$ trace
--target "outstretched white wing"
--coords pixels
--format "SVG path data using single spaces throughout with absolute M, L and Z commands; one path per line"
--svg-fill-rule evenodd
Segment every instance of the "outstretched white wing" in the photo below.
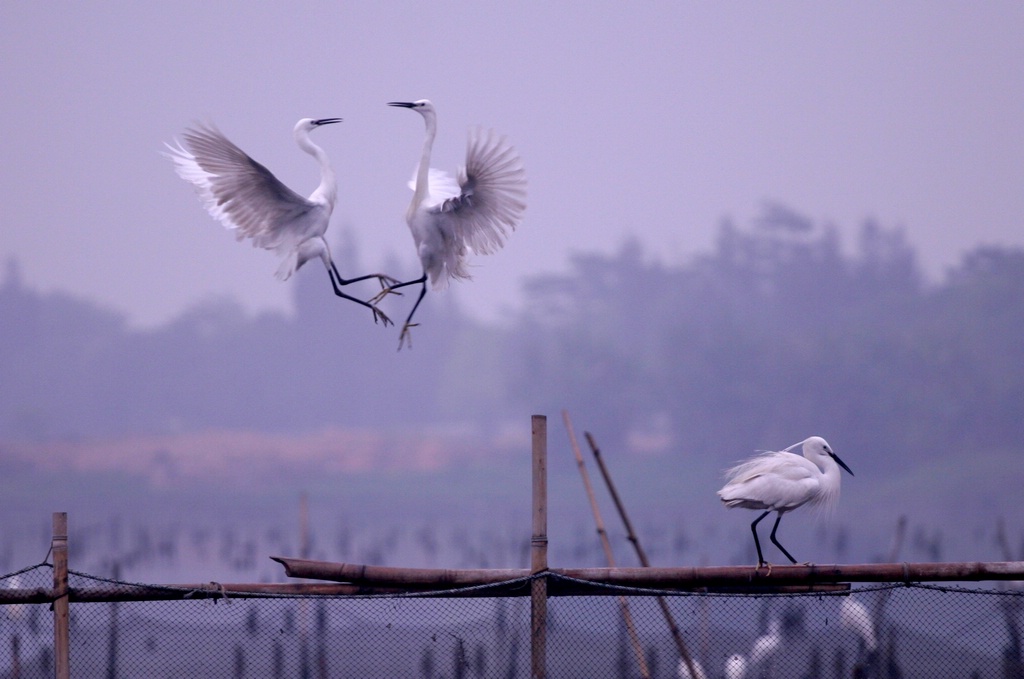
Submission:
M 438 225 L 448 237 L 480 254 L 491 254 L 502 247 L 509 233 L 517 227 L 525 210 L 526 183 L 525 172 L 520 158 L 506 138 L 488 130 L 477 128 L 470 132 L 466 164 L 459 174 L 459 192 L 430 209 Z
M 294 248 L 305 237 L 302 227 L 309 223 L 309 213 L 324 208 L 295 193 L 281 182 L 265 167 L 254 160 L 212 126 L 199 125 L 184 132 L 184 146 L 168 146 L 177 173 L 196 188 L 210 214 L 228 228 L 236 230 L 236 239 L 251 238 L 255 246 L 278 251 Z

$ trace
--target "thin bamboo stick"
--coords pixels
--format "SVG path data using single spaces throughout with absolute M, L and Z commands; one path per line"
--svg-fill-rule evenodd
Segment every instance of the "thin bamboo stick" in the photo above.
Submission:
M 68 587 L 68 525 L 66 512 L 55 512 L 52 516 L 52 541 L 51 546 L 53 561 L 53 581 L 55 598 L 53 604 L 54 626 L 54 667 L 56 679 L 70 679 L 69 646 L 69 610 Z
M 546 416 L 535 414 L 532 418 L 532 461 L 533 515 L 531 545 L 531 575 L 548 571 L 547 552 L 547 428 Z M 534 679 L 545 679 L 546 675 L 547 590 L 547 578 L 541 577 L 531 581 L 531 674 Z
M 586 438 L 616 507 L 627 531 L 627 537 L 632 544 L 643 567 L 650 567 L 649 559 L 642 547 L 609 473 L 600 454 L 600 451 L 590 432 L 583 432 Z M 690 678 L 698 676 L 692 657 L 664 597 L 658 595 L 657 599 L 681 659 L 687 667 Z
M 565 427 L 569 437 L 571 448 L 577 463 L 594 518 L 599 538 L 609 566 L 615 567 L 615 561 L 611 546 L 582 455 L 575 436 L 568 411 L 563 410 L 562 414 Z M 627 597 L 619 595 L 618 600 L 634 654 L 642 677 L 649 679 L 650 673 L 643 650 L 630 610 Z

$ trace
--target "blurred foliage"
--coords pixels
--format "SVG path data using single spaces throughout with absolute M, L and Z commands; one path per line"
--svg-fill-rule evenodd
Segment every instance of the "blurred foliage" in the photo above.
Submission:
M 563 407 L 599 425 L 603 444 L 618 446 L 646 433 L 667 437 L 671 450 L 739 454 L 757 445 L 788 444 L 811 434 L 824 434 L 837 449 L 879 449 L 898 467 L 930 454 L 977 446 L 1014 445 L 1021 439 L 1024 392 L 1024 251 L 986 246 L 970 252 L 939 282 L 926 283 L 902 231 L 865 222 L 847 252 L 834 228 L 816 224 L 785 206 L 769 204 L 747 229 L 723 222 L 713 251 L 683 263 L 666 263 L 630 240 L 612 255 L 585 253 L 572 256 L 569 272 L 527 279 L 523 309 L 500 325 L 482 325 L 462 311 L 451 294 L 429 294 L 419 313 L 413 349 L 397 353 L 397 330 L 373 325 L 367 310 L 333 297 L 325 273 L 312 264 L 297 274 L 295 315 L 248 315 L 229 299 L 204 302 L 160 329 L 134 330 L 120 316 L 65 294 L 43 294 L 25 287 L 13 263 L 0 287 L 0 438 L 30 440 L 171 432 L 216 427 L 296 432 L 329 425 L 407 429 L 455 425 L 495 428 L 525 412 L 558 413 Z M 340 248 L 339 267 L 350 276 L 362 271 L 352 248 Z M 410 293 L 384 307 L 400 322 L 411 302 Z M 372 283 L 354 292 L 368 298 L 374 292 Z
M 825 435 L 838 449 L 873 450 L 894 457 L 887 466 L 901 467 L 929 454 L 988 445 L 1019 445 L 1024 408 L 1024 251 L 984 247 L 971 252 L 938 284 L 927 286 L 901 231 L 865 222 L 851 254 L 844 254 L 833 228 L 811 228 L 791 212 L 771 205 L 750 230 L 722 223 L 715 251 L 686 265 L 669 267 L 645 258 L 638 243 L 627 243 L 615 256 L 575 256 L 569 273 L 532 280 L 513 355 L 522 362 L 512 399 L 549 413 L 567 404 L 603 425 L 606 437 L 621 445 L 631 432 L 668 422 L 676 449 L 738 454 L 759 443 L 789 444 L 814 433 Z

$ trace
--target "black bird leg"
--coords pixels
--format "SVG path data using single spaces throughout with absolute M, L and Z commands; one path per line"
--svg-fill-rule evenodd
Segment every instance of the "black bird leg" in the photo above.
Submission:
M 336 273 L 333 269 L 333 262 L 332 269 L 328 270 L 334 292 L 339 297 L 355 302 L 368 308 L 373 312 L 375 324 L 379 320 L 383 321 L 385 327 L 393 322 L 381 311 L 373 304 L 351 296 L 343 292 L 339 287 L 346 283 L 339 283 L 336 279 Z M 364 278 L 372 277 L 376 275 L 371 275 Z
M 766 564 L 763 558 L 756 528 L 757 524 L 770 513 L 770 509 L 762 514 L 752 522 L 751 526 L 758 558 L 758 568 Z
M 331 270 L 333 273 L 332 283 L 335 279 L 337 282 L 337 286 L 344 286 L 372 278 L 377 278 L 382 288 L 386 289 L 390 294 L 390 286 L 400 281 L 385 274 L 379 273 L 369 274 L 350 279 L 344 279 L 340 274 L 333 260 L 331 260 Z
M 410 329 L 418 325 L 411 322 L 414 315 L 427 291 L 427 274 L 425 270 L 421 277 L 409 281 L 401 282 L 386 287 L 375 297 L 371 299 L 371 302 L 377 302 L 388 294 L 392 294 L 395 289 L 411 285 L 418 284 L 422 286 L 417 300 L 407 318 L 400 334 L 400 338 L 398 350 L 400 351 L 407 340 L 411 349 L 411 340 Z
M 770 535 L 771 540 L 793 564 L 798 563 L 781 544 L 776 540 L 776 531 L 779 525 L 780 520 L 783 512 L 779 512 L 776 520 Z

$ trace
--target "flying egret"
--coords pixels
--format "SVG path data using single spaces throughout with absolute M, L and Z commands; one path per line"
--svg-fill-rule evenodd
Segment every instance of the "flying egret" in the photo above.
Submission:
M 793 564 L 798 563 L 776 539 L 776 531 L 783 514 L 810 502 L 830 510 L 838 500 L 840 488 L 840 467 L 853 475 L 849 467 L 838 458 L 823 437 L 814 436 L 778 452 L 764 452 L 726 471 L 727 483 L 717 493 L 728 508 L 738 507 L 765 511 L 751 525 L 758 556 L 758 567 L 765 565 L 756 528 L 758 523 L 772 511 L 777 512 L 777 517 L 769 538 Z M 789 451 L 798 446 L 802 447 L 802 456 Z
M 431 152 L 437 129 L 436 111 L 430 100 L 422 99 L 414 102 L 388 102 L 390 106 L 410 108 L 424 117 L 426 134 L 422 155 L 411 187 L 414 195 L 405 215 L 424 271 L 422 277 L 387 287 L 370 302 L 375 302 L 394 289 L 415 284 L 422 286 L 418 297 L 402 328 L 399 341 L 399 350 L 409 336 L 413 317 L 427 290 L 427 278 L 435 290 L 445 289 L 450 279 L 470 279 L 466 260 L 468 253 L 490 254 L 501 248 L 509 232 L 518 226 L 525 208 L 525 172 L 520 158 L 504 137 L 478 128 L 470 132 L 465 167 L 460 169 L 457 183 L 447 173 L 430 167 Z
M 337 199 L 337 183 L 335 174 L 325 152 L 310 140 L 310 132 L 324 125 L 341 122 L 341 118 L 303 118 L 294 126 L 294 138 L 299 147 L 317 160 L 321 171 L 321 182 L 308 198 L 303 198 L 281 182 L 264 166 L 251 158 L 213 126 L 200 124 L 184 131 L 184 145 L 167 145 L 178 176 L 194 185 L 209 213 L 226 227 L 235 230 L 237 239 L 250 238 L 255 246 L 274 251 L 283 257 L 275 276 L 284 281 L 309 260 L 319 257 L 327 269 L 335 294 L 370 308 L 376 322 L 378 318 L 388 325 L 392 321 L 372 303 L 347 295 L 339 287 L 376 277 L 383 286 L 396 280 L 382 274 L 373 274 L 344 280 L 334 264 L 324 236 Z

